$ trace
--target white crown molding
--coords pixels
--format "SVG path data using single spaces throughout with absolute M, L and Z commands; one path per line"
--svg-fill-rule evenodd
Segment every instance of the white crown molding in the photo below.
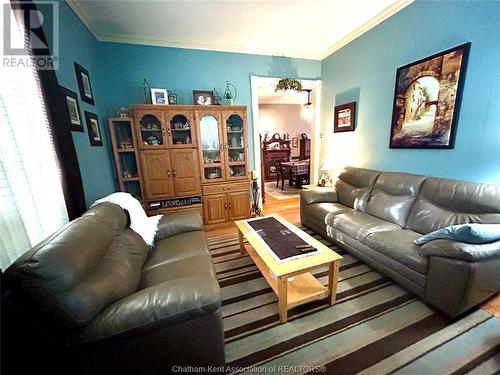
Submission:
M 320 60 L 320 54 L 312 53 L 307 53 L 296 51 L 279 51 L 261 48 L 257 49 L 249 48 L 241 45 L 223 44 L 206 44 L 183 41 L 147 39 L 126 36 L 114 34 L 100 34 L 96 37 L 99 41 L 141 45 L 168 47 L 174 48 L 191 49 L 224 52 L 249 54 L 271 56 L 278 56 L 298 58 L 317 60 Z
M 325 50 L 321 52 L 282 51 L 278 52 L 274 50 L 264 49 L 260 48 L 256 49 L 246 47 L 241 45 L 219 44 L 205 44 L 174 40 L 168 40 L 146 39 L 114 34 L 103 34 L 99 33 L 93 24 L 89 16 L 81 6 L 78 0 L 65 0 L 72 9 L 98 41 L 140 45 L 156 46 L 187 49 L 191 49 L 224 52 L 250 54 L 269 56 L 278 56 L 318 60 L 322 60 L 393 15 L 414 1 L 415 0 L 401 0 L 389 6 L 365 23 Z
M 414 0 L 401 0 L 387 7 L 379 13 L 374 17 L 353 31 L 324 51 L 321 55 L 320 59 L 322 60 L 363 34 L 398 12 L 410 4 L 414 2 Z

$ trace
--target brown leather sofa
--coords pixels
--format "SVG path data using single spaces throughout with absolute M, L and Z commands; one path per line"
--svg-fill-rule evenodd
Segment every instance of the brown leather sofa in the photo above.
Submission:
M 220 291 L 199 214 L 190 211 L 166 215 L 161 219 L 154 248 L 147 246 L 140 236 L 128 228 L 128 214 L 117 205 L 106 203 L 95 206 L 19 258 L 4 274 L 3 321 L 5 341 L 9 347 L 7 362 L 18 371 L 33 365 L 38 372 L 42 369 L 50 369 L 58 373 L 78 373 L 163 374 L 172 372 L 172 366 L 203 366 L 224 364 L 224 338 L 220 307 L 221 301 Z
M 469 223 L 500 223 L 500 185 L 478 184 L 402 173 L 384 172 L 359 168 L 347 167 L 340 174 L 333 188 L 316 188 L 301 191 L 300 214 L 303 225 L 332 240 L 340 246 L 422 298 L 427 302 L 453 317 L 462 313 L 500 291 L 500 241 L 483 245 L 472 245 L 449 240 L 435 240 L 421 246 L 414 245 L 413 241 L 425 234 L 450 225 Z

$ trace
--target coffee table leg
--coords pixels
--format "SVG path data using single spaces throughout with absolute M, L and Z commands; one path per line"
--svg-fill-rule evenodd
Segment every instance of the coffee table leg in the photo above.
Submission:
M 278 297 L 279 313 L 280 323 L 286 323 L 287 321 L 287 281 L 288 277 L 286 276 L 282 276 L 278 278 Z
M 243 255 L 245 254 L 244 241 L 244 237 L 241 231 L 238 230 L 239 238 L 240 253 Z
M 329 285 L 330 301 L 330 305 L 331 305 L 335 304 L 336 298 L 337 283 L 339 272 L 340 261 L 335 261 L 331 263 L 330 262 L 329 271 Z

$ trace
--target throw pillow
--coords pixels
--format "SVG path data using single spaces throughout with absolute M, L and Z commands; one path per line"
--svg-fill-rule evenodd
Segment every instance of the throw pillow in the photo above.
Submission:
M 414 239 L 414 244 L 421 245 L 437 239 L 447 239 L 466 243 L 477 244 L 482 244 L 500 240 L 500 224 L 480 224 L 475 223 L 471 224 L 464 224 L 449 226 L 429 233 L 415 240 Z

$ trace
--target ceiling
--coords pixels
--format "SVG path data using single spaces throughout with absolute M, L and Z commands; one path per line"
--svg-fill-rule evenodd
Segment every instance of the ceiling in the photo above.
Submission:
M 284 0 L 266 1 L 252 0 L 226 1 L 206 0 L 202 1 L 118 0 L 66 0 L 98 40 L 116 42 L 209 50 L 307 58 L 320 60 L 410 4 L 414 0 Z

